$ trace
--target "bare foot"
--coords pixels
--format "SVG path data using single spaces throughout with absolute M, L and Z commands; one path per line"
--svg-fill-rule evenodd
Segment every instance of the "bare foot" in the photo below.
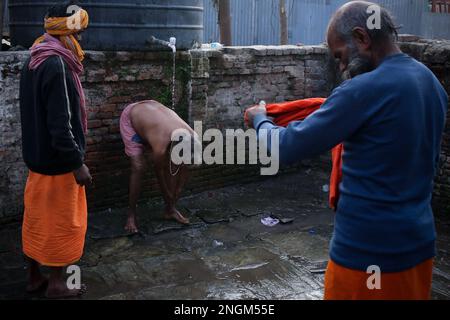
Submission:
M 185 225 L 189 225 L 190 223 L 189 219 L 185 218 L 178 210 L 174 209 L 173 210 L 169 212 L 165 212 L 164 217 L 165 219 L 170 220 L 175 220 L 179 223 Z
M 30 280 L 30 281 L 26 288 L 26 292 L 29 293 L 35 293 L 40 291 L 46 288 L 48 284 L 48 279 L 45 277 L 41 275 L 39 278 Z
M 135 216 L 129 216 L 127 220 L 127 222 L 125 228 L 126 231 L 132 234 L 135 234 L 139 232 L 139 231 L 136 225 L 136 220 Z
M 48 299 L 57 299 L 70 298 L 79 297 L 85 293 L 86 293 L 87 289 L 86 285 L 82 284 L 80 289 L 68 289 L 65 283 L 64 282 L 60 282 L 60 283 L 49 286 L 45 295 Z

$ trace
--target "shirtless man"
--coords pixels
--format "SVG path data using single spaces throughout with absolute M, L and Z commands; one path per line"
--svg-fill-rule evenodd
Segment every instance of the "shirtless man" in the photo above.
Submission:
M 137 203 L 141 190 L 143 177 L 147 167 L 147 162 L 144 155 L 144 150 L 149 147 L 150 157 L 153 161 L 156 175 L 165 203 L 164 218 L 175 220 L 182 224 L 189 224 L 189 220 L 176 209 L 175 205 L 180 196 L 182 189 L 188 178 L 188 167 L 184 165 L 178 166 L 172 163 L 170 156 L 170 151 L 173 146 L 171 139 L 173 131 L 180 129 L 187 130 L 195 138 L 195 133 L 190 126 L 183 121 L 176 113 L 158 102 L 151 100 L 129 105 L 122 113 L 120 121 L 120 129 L 125 148 L 125 152 L 131 161 L 131 171 L 129 193 L 129 202 L 128 217 L 125 229 L 131 233 L 138 233 L 136 214 Z

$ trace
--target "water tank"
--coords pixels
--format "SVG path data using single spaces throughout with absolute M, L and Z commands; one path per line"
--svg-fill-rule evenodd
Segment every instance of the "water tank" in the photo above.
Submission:
M 151 36 L 168 41 L 171 36 L 177 37 L 177 49 L 190 49 L 195 42 L 201 43 L 203 38 L 203 0 L 134 0 L 130 1 L 116 0 L 81 0 L 78 4 L 88 11 L 90 18 L 90 24 L 88 29 L 83 35 L 82 47 L 86 50 L 129 51 L 145 51 L 151 49 L 146 42 Z M 67 0 L 51 1 L 9 0 L 10 34 L 13 45 L 21 45 L 25 47 L 30 47 L 35 39 L 44 32 L 43 27 L 43 20 L 48 8 L 55 4 L 65 4 Z

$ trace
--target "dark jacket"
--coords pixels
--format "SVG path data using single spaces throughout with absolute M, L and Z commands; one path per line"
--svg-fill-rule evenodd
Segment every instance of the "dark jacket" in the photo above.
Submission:
M 20 85 L 20 103 L 22 130 L 22 149 L 24 161 L 31 171 L 46 175 L 58 175 L 68 173 L 82 166 L 84 158 L 85 138 L 81 121 L 80 100 L 72 75 L 67 65 L 58 55 L 49 58 L 34 71 L 28 69 L 30 58 L 26 62 L 22 71 Z

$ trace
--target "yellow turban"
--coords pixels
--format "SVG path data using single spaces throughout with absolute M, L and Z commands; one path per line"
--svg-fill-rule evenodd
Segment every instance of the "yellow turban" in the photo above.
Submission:
M 67 17 L 47 17 L 45 20 L 45 29 L 47 33 L 51 35 L 59 38 L 59 39 L 65 47 L 73 52 L 80 62 L 84 60 L 84 52 L 81 47 L 74 35 L 75 34 L 86 29 L 89 23 L 89 17 L 87 11 L 81 9 L 75 13 L 71 16 Z M 34 44 L 41 43 L 44 39 L 43 35 L 36 40 Z

